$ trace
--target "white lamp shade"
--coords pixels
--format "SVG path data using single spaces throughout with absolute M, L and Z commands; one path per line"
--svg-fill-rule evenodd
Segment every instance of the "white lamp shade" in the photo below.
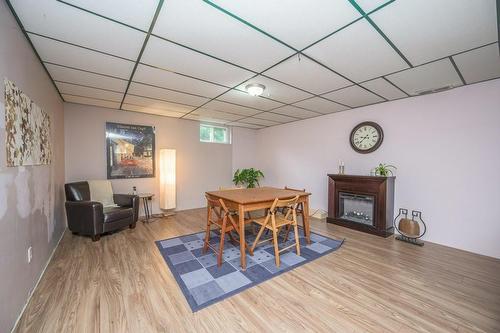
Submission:
M 176 149 L 160 149 L 160 209 L 174 209 L 176 206 Z

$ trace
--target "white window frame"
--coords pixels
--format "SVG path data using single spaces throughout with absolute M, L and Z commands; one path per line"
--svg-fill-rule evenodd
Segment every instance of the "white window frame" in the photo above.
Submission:
M 204 143 L 225 144 L 231 144 L 231 132 L 230 127 L 220 125 L 216 125 L 207 123 L 200 123 L 200 129 L 199 134 L 198 132 L 200 142 Z M 216 128 L 225 129 L 225 142 L 220 142 L 214 141 L 214 133 L 213 129 L 215 129 Z M 204 140 L 202 139 L 200 134 L 201 130 L 201 127 L 207 127 L 212 129 L 210 132 L 210 139 L 208 140 Z

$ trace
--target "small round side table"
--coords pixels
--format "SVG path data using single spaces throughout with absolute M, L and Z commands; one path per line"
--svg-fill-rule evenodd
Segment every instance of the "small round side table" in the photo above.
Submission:
M 144 214 L 145 212 L 145 217 L 144 222 L 149 222 L 150 217 L 151 219 L 152 204 L 152 200 L 154 196 L 154 194 L 150 193 L 138 193 L 137 195 L 139 198 L 139 200 L 142 200 L 143 204 Z M 148 202 L 149 201 L 151 201 L 151 210 L 148 203 Z

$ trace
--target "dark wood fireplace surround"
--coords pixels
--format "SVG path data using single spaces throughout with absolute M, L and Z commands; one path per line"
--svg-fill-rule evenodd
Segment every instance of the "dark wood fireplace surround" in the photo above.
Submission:
M 368 176 L 348 175 L 328 174 L 329 185 L 328 202 L 328 213 L 327 222 L 369 233 L 384 237 L 388 237 L 394 233 L 393 223 L 394 213 L 394 185 L 395 177 Z M 338 213 L 339 211 L 339 192 L 354 194 L 374 196 L 374 209 L 373 226 L 363 224 L 340 218 Z

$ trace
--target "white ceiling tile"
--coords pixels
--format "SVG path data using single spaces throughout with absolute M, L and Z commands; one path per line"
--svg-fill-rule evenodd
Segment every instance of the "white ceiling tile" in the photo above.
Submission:
M 366 105 L 384 101 L 383 99 L 358 86 L 353 86 L 344 88 L 321 96 L 352 107 L 358 107 Z
M 497 41 L 496 9 L 494 0 L 439 0 L 433 1 L 431 6 L 427 1 L 415 0 L 397 1 L 370 16 L 388 37 L 414 65 L 417 65 L 489 43 Z
M 279 122 L 272 121 L 263 119 L 248 117 L 250 118 L 244 118 L 246 119 L 239 121 L 242 122 L 250 124 L 266 126 L 272 126 L 280 124 Z
M 216 100 L 214 100 L 203 106 L 203 107 L 207 109 L 219 111 L 236 114 L 244 116 L 250 116 L 255 114 L 261 112 L 261 111 L 254 109 L 237 105 Z
M 265 111 L 266 111 L 280 106 L 284 104 L 272 100 L 261 97 L 256 96 L 252 96 L 245 92 L 234 89 L 232 89 L 221 96 L 217 99 L 224 101 L 254 108 Z
M 169 110 L 161 109 L 145 106 L 127 104 L 126 103 L 122 105 L 122 109 L 124 110 L 144 113 L 163 116 L 179 118 L 183 116 L 185 114 L 184 112 L 180 112 Z
M 426 90 L 437 89 L 447 86 L 452 86 L 456 87 L 462 85 L 460 78 L 448 58 L 439 61 L 417 67 L 387 76 L 389 80 L 409 94 L 416 95 Z
M 409 67 L 404 60 L 399 56 L 376 30 L 365 20 L 360 20 L 352 25 L 315 45 L 305 51 L 305 53 L 343 75 L 356 82 L 362 81 L 377 77 Z
M 239 122 L 232 122 L 227 125 L 238 127 L 241 127 L 253 129 L 259 129 L 264 127 L 264 126 L 252 124 L 250 124 Z
M 293 50 L 267 36 L 203 1 L 193 0 L 168 0 L 163 6 L 154 28 L 154 34 L 168 39 L 252 70 L 261 71 L 292 54 Z
M 194 120 L 202 122 L 214 123 L 219 124 L 225 124 L 229 122 L 227 119 L 221 119 L 210 117 L 204 115 L 200 115 L 191 113 L 183 117 L 183 119 L 187 119 Z
M 389 100 L 392 100 L 407 97 L 407 95 L 403 92 L 382 78 L 378 78 L 373 80 L 362 83 L 360 85 L 385 98 Z
M 166 89 L 149 86 L 142 84 L 132 82 L 129 88 L 128 94 L 141 96 L 153 98 L 176 103 L 190 105 L 195 106 L 199 106 L 210 100 L 207 98 L 201 97 L 178 92 Z
M 192 112 L 192 114 L 198 115 L 202 117 L 220 119 L 222 120 L 235 121 L 240 119 L 244 117 L 242 116 L 224 112 L 216 111 L 208 109 L 203 108 L 199 108 Z
M 324 114 L 342 111 L 350 108 L 327 100 L 319 97 L 313 97 L 313 98 L 302 101 L 294 104 L 294 105 Z
M 384 0 L 356 0 L 356 3 L 362 8 L 365 13 L 368 13 L 385 4 L 386 3 L 390 2 L 392 1 Z
M 289 105 L 287 105 L 282 107 L 272 110 L 273 113 L 276 113 L 302 119 L 319 116 L 321 114 L 320 113 L 307 110 L 293 106 Z
M 147 31 L 151 24 L 158 4 L 158 0 L 143 0 L 139 1 L 135 0 L 121 0 L 118 2 L 110 0 L 66 0 L 66 2 L 115 20 L 132 26 L 142 30 Z
M 127 79 L 130 77 L 134 64 L 133 62 L 106 55 L 78 47 L 30 34 L 28 34 L 42 60 L 54 63 L 86 70 Z
M 217 85 L 195 79 L 168 71 L 139 64 L 133 78 L 133 81 L 157 86 L 165 88 L 212 98 L 217 96 L 227 91 L 228 88 Z
M 156 37 L 151 36 L 142 57 L 141 62 L 179 73 L 188 75 L 217 83 L 228 87 L 232 87 L 246 80 L 254 75 L 253 73 L 185 48 L 179 46 Z
M 211 0 L 216 4 L 295 48 L 301 49 L 360 17 L 360 15 L 347 1 L 341 0 L 332 0 L 328 1 L 320 0 L 289 0 L 284 3 L 280 1 L 258 0 L 244 0 L 240 1 L 228 0 Z
M 281 123 L 285 123 L 297 120 L 299 118 L 295 118 L 275 113 L 269 112 L 263 112 L 252 117 L 255 118 L 269 120 Z
M 11 2 L 26 31 L 35 33 L 93 49 L 119 56 L 135 61 L 138 56 L 146 35 L 145 33 L 115 23 L 111 21 L 53 0 L 16 0 Z
M 499 47 L 498 43 L 497 43 L 471 51 L 455 56 L 453 58 L 464 78 L 467 83 L 472 83 L 494 78 L 500 77 L 500 62 Z
M 45 65 L 51 76 L 55 80 L 64 82 L 90 86 L 98 88 L 112 90 L 120 92 L 124 92 L 127 85 L 127 80 L 114 78 L 106 76 L 91 73 L 83 71 L 60 66 L 49 64 L 45 64 Z
M 93 88 L 71 84 L 66 83 L 56 82 L 57 87 L 62 94 L 74 95 L 84 97 L 99 99 L 117 102 L 121 102 L 123 97 L 123 93 L 112 92 L 110 91 Z
M 258 76 L 249 80 L 236 88 L 242 91 L 246 91 L 245 86 L 251 83 L 263 84 L 266 88 L 263 94 L 263 96 L 285 103 L 291 103 L 307 98 L 312 97 L 313 95 L 300 90 L 289 86 L 272 79 L 262 76 Z
M 152 109 L 166 110 L 169 111 L 181 113 L 186 113 L 192 111 L 195 107 L 188 106 L 180 104 L 170 102 L 166 102 L 148 98 L 130 95 L 127 95 L 125 98 L 124 103 L 133 105 L 142 106 Z
M 68 95 L 62 94 L 63 98 L 64 98 L 65 102 L 72 103 L 97 106 L 115 109 L 119 109 L 120 105 L 120 103 L 111 101 L 101 100 L 84 97 Z
M 295 56 L 282 63 L 263 73 L 263 74 L 313 93 L 318 94 L 347 86 L 353 83 L 327 69 L 304 56 Z

